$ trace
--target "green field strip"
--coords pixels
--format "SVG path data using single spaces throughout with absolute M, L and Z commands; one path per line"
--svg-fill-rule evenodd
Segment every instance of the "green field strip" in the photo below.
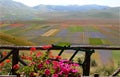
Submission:
M 62 46 L 70 46 L 72 44 L 69 42 L 61 42 L 63 41 L 59 42 L 55 45 Z
M 0 39 L 11 43 L 19 46 L 26 45 L 30 45 L 31 46 L 35 45 L 35 44 L 27 40 L 24 39 L 26 38 L 21 38 L 13 36 L 8 34 L 2 33 L 0 33 Z
M 83 32 L 84 31 L 82 27 L 83 26 L 72 26 L 68 27 L 68 30 L 72 32 Z
M 102 45 L 103 44 L 102 39 L 98 38 L 89 38 L 89 44 L 92 45 Z
M 98 29 L 96 27 L 92 26 L 86 26 L 84 27 L 85 31 L 94 32 L 98 32 Z
M 112 45 L 112 44 L 109 40 L 105 39 L 102 39 L 103 44 L 106 45 Z

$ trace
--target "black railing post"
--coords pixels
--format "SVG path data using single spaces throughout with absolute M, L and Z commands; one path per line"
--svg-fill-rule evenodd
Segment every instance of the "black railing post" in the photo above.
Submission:
M 16 72 L 16 71 L 17 70 L 13 69 L 14 65 L 18 64 L 19 60 L 19 50 L 17 49 L 13 49 L 12 62 L 12 72 L 11 70 L 12 74 L 13 75 L 17 75 Z
M 69 60 L 69 61 L 73 61 L 72 60 L 78 52 L 80 50 L 76 50 Z
M 82 66 L 83 70 L 83 76 L 89 76 L 90 72 L 90 64 L 91 56 L 94 51 L 95 50 L 86 50 L 85 53 L 85 59 Z
M 58 56 L 61 56 L 64 50 L 63 48 L 59 53 Z

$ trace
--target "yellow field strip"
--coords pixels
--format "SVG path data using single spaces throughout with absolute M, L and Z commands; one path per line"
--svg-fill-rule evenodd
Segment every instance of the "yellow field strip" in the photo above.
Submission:
M 52 29 L 47 32 L 41 35 L 42 36 L 51 36 L 55 33 L 59 31 L 58 29 Z

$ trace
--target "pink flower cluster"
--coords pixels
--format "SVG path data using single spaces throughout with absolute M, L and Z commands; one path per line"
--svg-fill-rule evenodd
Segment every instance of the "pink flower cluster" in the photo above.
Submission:
M 73 76 L 79 77 L 80 75 L 78 70 L 77 69 L 77 68 L 79 65 L 75 63 L 69 63 L 69 61 L 65 60 L 67 61 L 63 61 L 57 62 L 59 61 L 55 61 L 51 62 L 53 63 L 53 68 L 55 71 L 53 75 L 53 77 L 62 77 L 64 75 L 66 77 L 72 77 L 70 76 L 75 77 Z
M 55 59 L 59 60 L 58 61 L 54 61 L 49 59 L 49 57 L 50 53 L 46 52 L 46 53 L 39 52 L 35 52 L 36 50 L 37 49 L 33 47 L 32 49 L 31 47 L 31 51 L 30 54 L 32 59 L 28 60 L 30 59 L 24 59 L 27 60 L 29 62 L 28 66 L 24 66 L 23 68 L 18 69 L 17 73 L 18 71 L 19 75 L 22 71 L 23 74 L 23 71 L 25 75 L 32 77 L 40 77 L 38 76 L 45 77 L 80 77 L 80 74 L 78 69 L 79 65 L 75 63 L 71 62 L 67 60 L 61 60 L 61 56 L 57 56 Z M 47 48 L 48 48 L 48 46 L 44 46 Z

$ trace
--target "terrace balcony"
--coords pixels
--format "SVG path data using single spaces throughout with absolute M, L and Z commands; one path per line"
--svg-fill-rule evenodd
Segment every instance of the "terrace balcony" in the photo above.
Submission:
M 51 47 L 47 46 L 34 46 L 36 49 L 37 50 L 48 50 L 45 52 L 49 52 L 51 50 L 60 50 L 59 54 L 57 55 L 59 56 L 63 55 L 61 54 L 63 53 L 67 50 L 73 50 L 74 52 L 70 58 L 69 57 L 69 61 L 73 61 L 73 59 L 77 54 L 77 53 L 82 51 L 83 52 L 85 53 L 84 62 L 81 64 L 78 65 L 82 66 L 83 71 L 82 76 L 90 76 L 90 67 L 91 55 L 95 52 L 96 48 L 98 50 L 120 50 L 120 46 L 100 46 L 84 45 L 77 45 L 65 46 L 61 46 L 51 45 Z M 11 55 L 12 55 L 12 68 L 10 69 L 13 69 L 13 66 L 17 64 L 19 63 L 17 62 L 19 62 L 24 65 L 26 66 L 27 64 L 21 59 L 19 57 L 20 54 L 19 54 L 21 50 L 30 50 L 31 47 L 34 47 L 32 46 L 2 46 L 1 44 L 0 49 L 1 50 L 5 49 L 7 50 L 11 50 L 11 52 L 9 53 L 4 57 L 3 58 L 1 54 L 0 64 L 1 63 L 5 60 Z M 116 71 L 112 73 L 114 74 L 110 75 L 112 76 L 110 77 L 115 76 L 119 73 L 120 73 L 120 66 L 117 70 L 116 68 Z M 15 70 L 11 70 L 12 75 L 16 75 L 16 71 Z M 98 74 L 94 74 L 94 77 L 99 77 L 99 72 Z M 0 77 L 5 77 L 1 75 L 0 75 Z

